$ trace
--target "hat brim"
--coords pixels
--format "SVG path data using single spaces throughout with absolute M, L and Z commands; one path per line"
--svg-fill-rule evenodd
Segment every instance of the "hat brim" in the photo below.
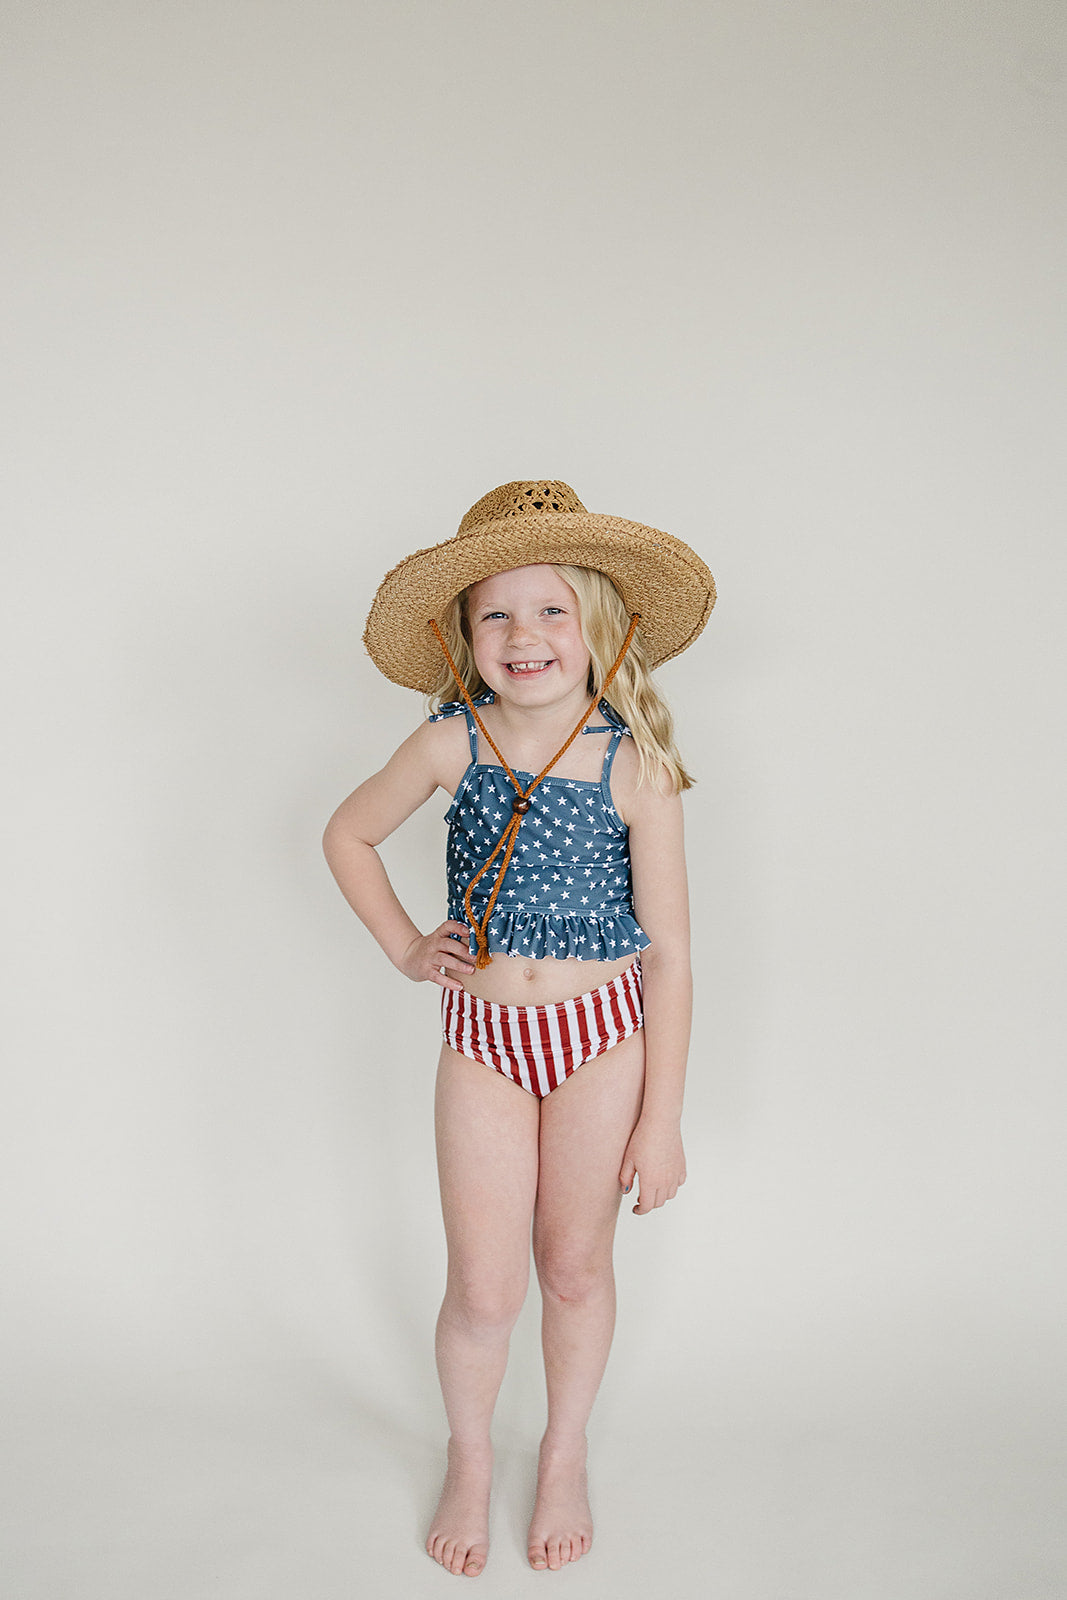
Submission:
M 508 516 L 409 555 L 385 576 L 374 598 L 363 636 L 368 653 L 385 676 L 398 684 L 430 695 L 440 678 L 442 653 L 429 621 L 441 621 L 448 604 L 467 587 L 497 573 L 522 566 L 544 563 L 575 565 L 601 571 L 613 580 L 629 613 L 640 612 L 642 636 L 653 668 L 682 652 L 699 636 L 716 600 L 714 580 L 706 565 L 687 544 L 666 532 L 615 517 L 587 512 L 548 512 L 529 520 Z

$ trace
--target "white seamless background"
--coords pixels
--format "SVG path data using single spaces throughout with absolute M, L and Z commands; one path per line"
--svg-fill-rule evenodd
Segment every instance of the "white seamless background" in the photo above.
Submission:
M 697 1002 L 685 1125 L 690 1182 L 663 1212 L 619 1221 L 619 1334 L 592 1424 L 596 1547 L 566 1578 L 577 1595 L 722 1594 L 736 1600 L 1061 1600 L 1067 1584 L 1063 1531 L 1063 902 L 1065 14 L 1053 0 L 569 3 L 60 0 L 4 9 L 0 99 L 10 149 L 4 231 L 6 797 L 3 1350 L 8 1528 L 0 1561 L 11 1600 L 262 1600 L 434 1594 L 448 1580 L 421 1552 L 445 1438 L 431 1345 L 444 1264 L 430 1121 L 439 995 L 399 977 L 344 906 L 319 851 L 326 817 L 419 720 L 422 703 L 377 675 L 359 641 L 374 587 L 403 554 L 450 535 L 473 500 L 512 477 L 562 477 L 589 506 L 670 528 L 708 559 L 721 596 L 702 640 L 661 674 L 697 784 L 687 800 Z M 497 1419 L 500 1476 L 484 1595 L 525 1594 L 524 1529 L 542 1402 L 535 1291 L 518 1328 Z M 401 898 L 426 928 L 444 917 L 443 794 L 383 848 Z

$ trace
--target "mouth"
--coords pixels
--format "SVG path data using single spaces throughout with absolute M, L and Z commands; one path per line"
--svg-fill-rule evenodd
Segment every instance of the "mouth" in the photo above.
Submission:
M 543 674 L 553 664 L 551 659 L 543 661 L 508 662 L 504 664 L 509 674 L 513 676 L 526 678 Z

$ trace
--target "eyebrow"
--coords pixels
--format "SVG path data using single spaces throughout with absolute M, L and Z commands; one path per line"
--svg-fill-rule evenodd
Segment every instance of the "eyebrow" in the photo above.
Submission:
M 502 601 L 485 601 L 477 604 L 473 609 L 479 612 L 486 611 L 507 610 L 513 608 Z M 539 609 L 548 606 L 554 606 L 564 610 L 570 602 L 562 598 L 544 598 L 535 603 Z

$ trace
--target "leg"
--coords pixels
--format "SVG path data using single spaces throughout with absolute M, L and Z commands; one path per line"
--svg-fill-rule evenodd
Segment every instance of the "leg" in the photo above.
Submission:
M 543 1298 L 542 1330 L 549 1416 L 540 1454 L 537 1499 L 530 1528 L 528 1554 L 532 1567 L 555 1569 L 587 1552 L 593 1535 L 585 1482 L 586 1425 L 605 1366 L 614 1329 L 615 1297 L 612 1250 L 620 1199 L 619 1168 L 640 1111 L 644 1074 L 644 1035 L 641 1031 L 584 1065 L 542 1101 L 538 1192 L 534 1222 L 534 1255 Z
M 489 1425 L 505 1367 L 510 1333 L 525 1296 L 529 1269 L 530 1225 L 537 1185 L 539 1111 L 536 1098 L 491 1068 L 444 1047 L 437 1077 L 436 1124 L 439 1177 L 448 1252 L 447 1286 L 437 1325 L 437 1364 L 450 1431 L 447 1477 L 427 1541 L 427 1551 L 452 1573 L 478 1574 L 484 1566 L 488 1545 L 488 1510 L 492 1460 Z

